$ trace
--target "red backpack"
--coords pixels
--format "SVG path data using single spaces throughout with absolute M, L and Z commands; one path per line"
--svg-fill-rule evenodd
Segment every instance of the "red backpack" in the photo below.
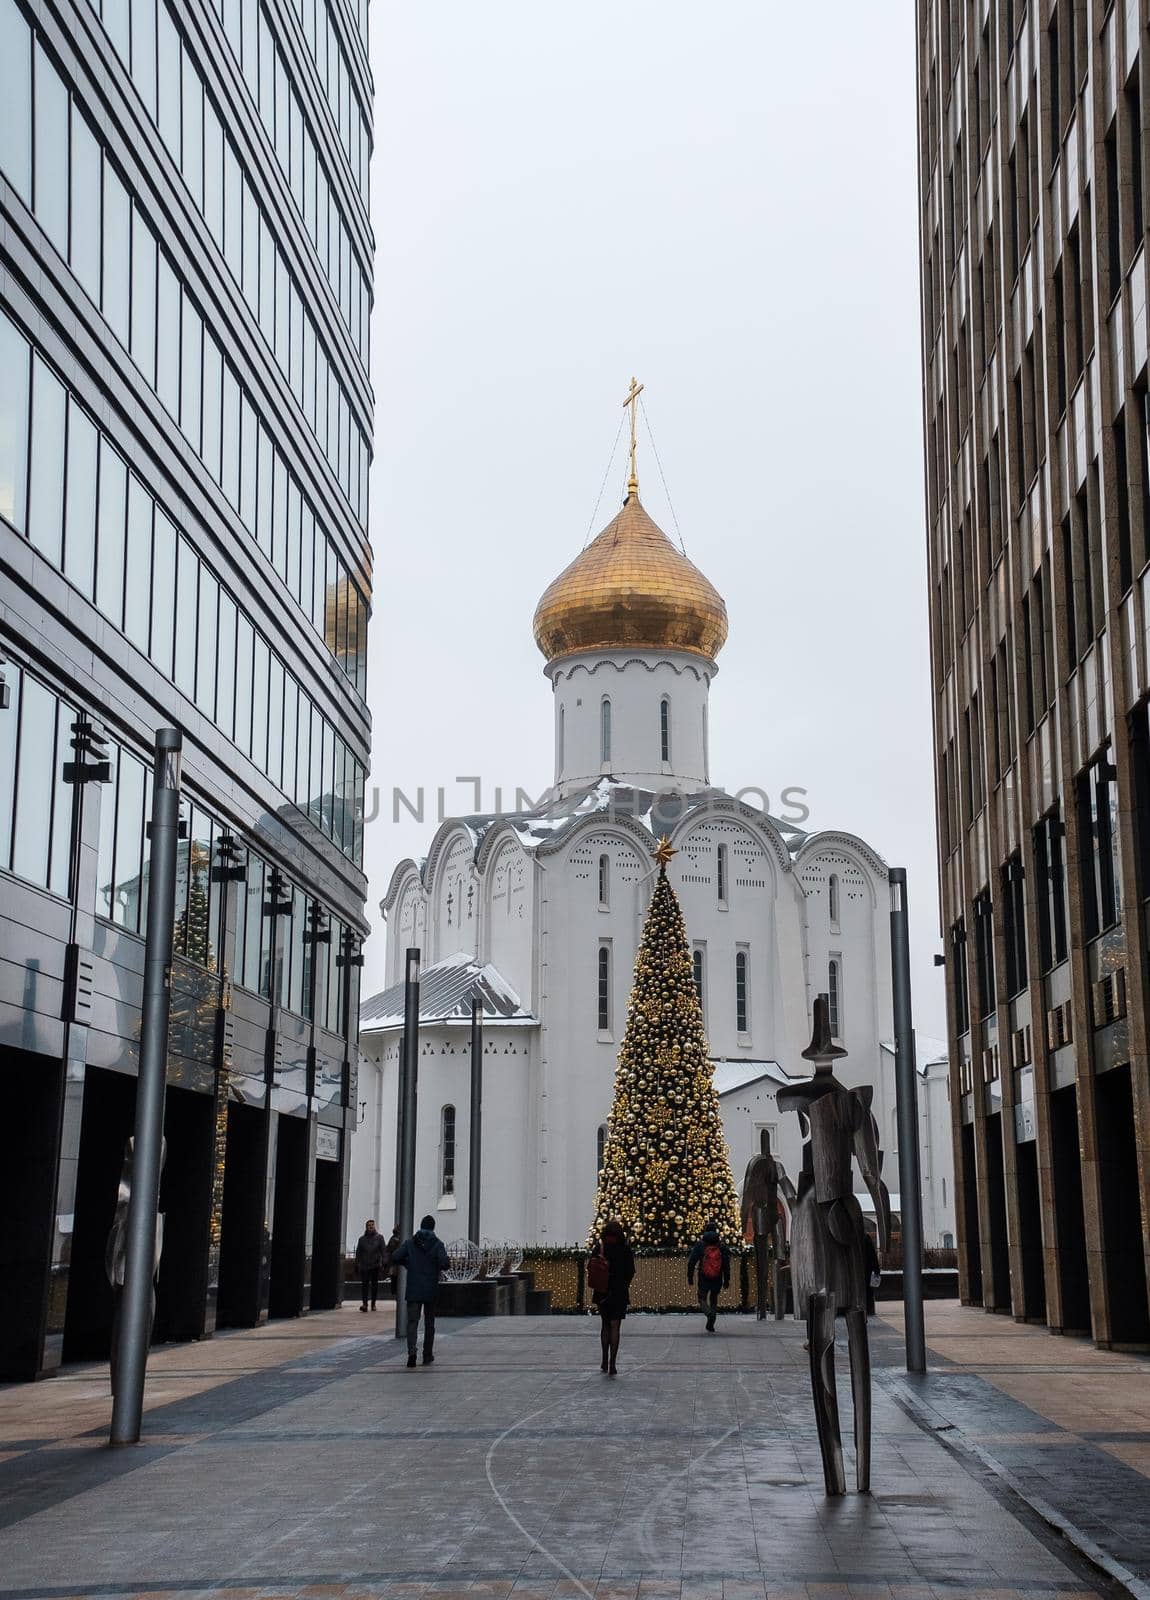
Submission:
M 721 1246 L 717 1243 L 710 1242 L 705 1245 L 700 1266 L 701 1275 L 711 1280 L 721 1279 L 723 1272 L 723 1259 Z
M 601 1242 L 596 1252 L 589 1257 L 587 1264 L 587 1281 L 592 1291 L 596 1293 L 605 1293 L 609 1289 L 610 1279 L 610 1266 Z

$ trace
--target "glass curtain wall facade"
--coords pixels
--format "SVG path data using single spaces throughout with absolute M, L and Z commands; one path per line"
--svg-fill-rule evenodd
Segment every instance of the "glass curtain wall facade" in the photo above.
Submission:
M 924 420 L 941 905 L 946 957 L 962 1299 L 1111 1345 L 1150 1343 L 1150 1095 L 1147 982 L 1150 887 L 1150 482 L 1147 383 L 1148 0 L 918 0 L 917 25 Z
M 108 1353 L 112 1302 L 103 1259 L 134 1109 L 149 872 L 150 751 L 157 727 L 184 733 L 184 833 L 179 846 L 156 1339 L 190 1338 L 339 1301 L 349 1136 L 355 1125 L 359 951 L 364 934 L 363 811 L 370 747 L 365 664 L 372 567 L 367 531 L 373 400 L 368 377 L 374 243 L 367 202 L 372 119 L 367 0 L 0 0 L 0 1061 L 5 1097 L 0 1150 L 13 1201 L 0 1223 L 0 1265 L 8 1299 L 0 1335 L 0 1378 L 31 1377 Z

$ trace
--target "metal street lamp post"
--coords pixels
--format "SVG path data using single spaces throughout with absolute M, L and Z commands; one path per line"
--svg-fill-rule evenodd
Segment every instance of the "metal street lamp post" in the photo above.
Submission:
M 397 1133 L 398 1217 L 401 1240 L 406 1241 L 414 1231 L 414 1202 L 416 1171 L 417 1093 L 419 1033 L 420 950 L 416 946 L 406 949 L 404 1027 L 401 1049 L 399 1085 L 399 1112 Z M 401 1266 L 397 1275 L 395 1332 L 397 1338 L 407 1338 L 406 1269 Z
M 896 1052 L 896 1096 L 899 1149 L 899 1174 L 906 1360 L 907 1372 L 926 1373 L 922 1262 L 922 1213 L 916 1059 L 912 1014 L 906 872 L 902 867 L 889 869 L 891 892 L 891 943 L 893 1000 Z
M 179 838 L 182 734 L 174 728 L 160 728 L 155 735 L 149 890 L 143 982 L 143 997 L 134 1135 L 132 1187 L 127 1216 L 118 1366 L 110 1434 L 111 1445 L 134 1444 L 140 1437 L 148 1344 L 151 1331 L 168 1044 L 177 844 Z

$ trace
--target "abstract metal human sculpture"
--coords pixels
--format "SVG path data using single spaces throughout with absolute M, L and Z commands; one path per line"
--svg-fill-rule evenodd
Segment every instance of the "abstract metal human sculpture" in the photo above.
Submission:
M 777 1320 L 784 1315 L 784 1296 L 780 1280 L 780 1266 L 783 1256 L 783 1227 L 779 1204 L 780 1190 L 792 1210 L 796 1203 L 795 1190 L 781 1162 L 767 1150 L 751 1159 L 747 1166 L 742 1187 L 741 1218 L 744 1238 L 750 1226 L 755 1254 L 757 1320 L 765 1320 L 769 1302 Z
M 869 1086 L 849 1089 L 833 1075 L 833 1062 L 847 1053 L 831 1039 L 827 995 L 815 999 L 813 1038 L 803 1057 L 814 1064 L 814 1078 L 779 1091 L 778 1109 L 798 1112 L 804 1135 L 803 1163 L 792 1227 L 792 1275 L 796 1312 L 805 1307 L 813 1398 L 827 1495 L 843 1495 L 846 1489 L 835 1377 L 834 1348 L 836 1315 L 844 1313 L 848 1335 L 856 1453 L 856 1481 L 859 1492 L 869 1492 L 871 1428 L 871 1378 L 866 1316 L 868 1273 L 862 1213 L 853 1191 L 852 1157 L 857 1161 L 874 1203 L 879 1249 L 886 1248 L 889 1236 L 889 1197 L 881 1176 L 882 1157 Z

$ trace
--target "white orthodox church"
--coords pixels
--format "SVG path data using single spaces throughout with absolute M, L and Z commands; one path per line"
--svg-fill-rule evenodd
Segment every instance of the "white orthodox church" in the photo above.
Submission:
M 471 1014 L 476 995 L 484 1002 L 480 1234 L 487 1238 L 551 1246 L 581 1242 L 587 1234 L 637 948 L 657 869 L 651 852 L 665 833 L 678 851 L 667 870 L 685 915 L 736 1184 L 766 1138 L 793 1177 L 801 1160 L 797 1117 L 776 1110 L 778 1086 L 809 1073 L 800 1053 L 810 1040 L 813 998 L 828 992 L 832 1029 L 850 1054 L 835 1069 L 846 1083 L 872 1083 L 895 1211 L 898 1182 L 887 868 L 877 851 L 849 831 L 804 833 L 712 785 L 707 704 L 727 630 L 725 601 L 643 510 L 633 472 L 622 510 L 547 589 L 535 612 L 534 630 L 554 696 L 555 779 L 546 801 L 530 812 L 450 818 L 438 826 L 425 861 L 404 860 L 394 871 L 381 907 L 387 921 L 386 987 L 361 1007 L 360 1127 L 353 1141 L 348 1230 L 353 1239 L 368 1215 L 391 1227 L 395 1196 L 397 1096 L 406 949 L 418 946 L 422 959 L 415 1215 L 431 1211 L 445 1240 L 467 1237 Z M 945 1054 L 919 1040 L 920 1114 L 925 1244 L 953 1243 L 953 1191 Z

